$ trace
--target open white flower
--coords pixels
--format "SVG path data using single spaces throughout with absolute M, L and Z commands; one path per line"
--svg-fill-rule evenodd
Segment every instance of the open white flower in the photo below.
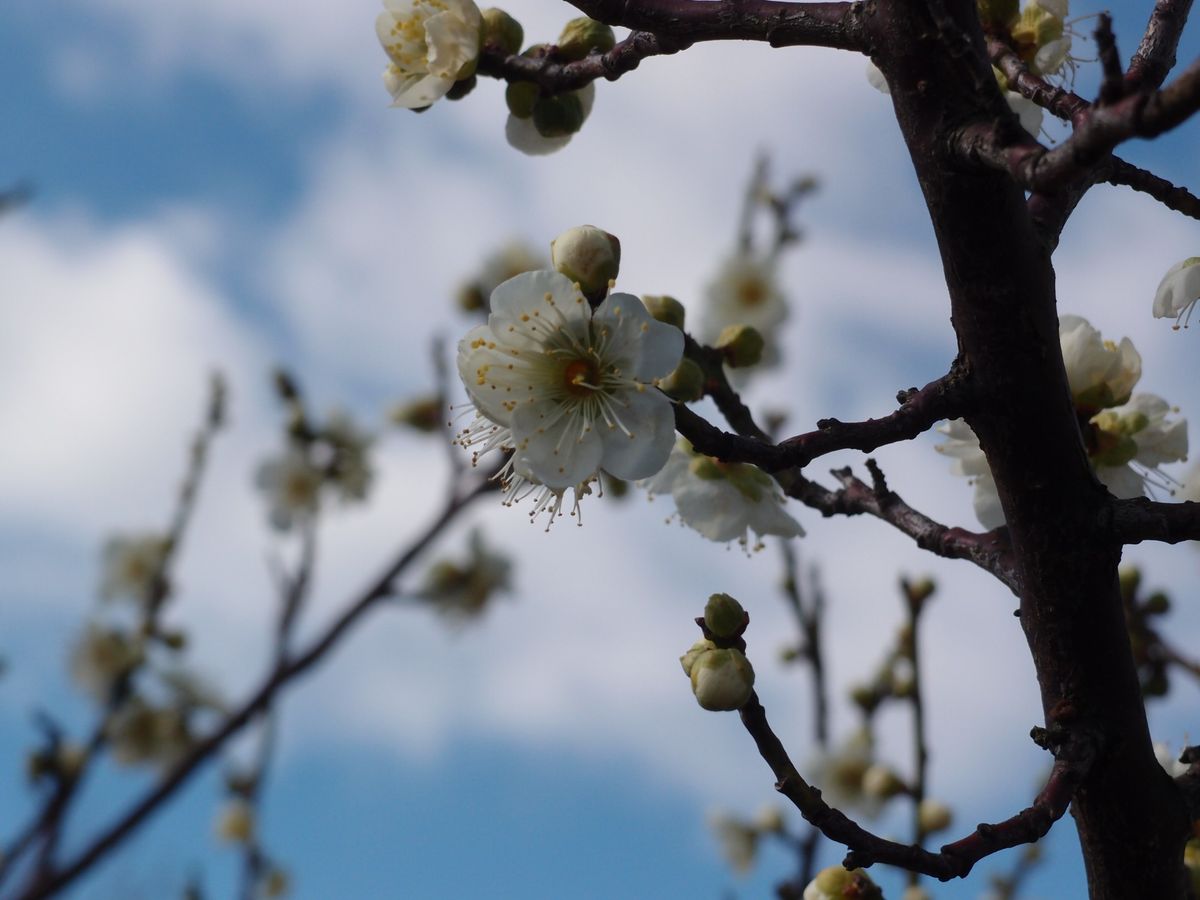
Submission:
M 269 506 L 269 518 L 272 526 L 281 531 L 287 531 L 297 522 L 315 515 L 319 504 L 319 494 L 322 482 L 322 473 L 310 463 L 304 453 L 297 448 L 290 448 L 280 457 L 266 460 L 259 467 L 256 477 L 256 485 L 266 496 Z
M 374 475 L 368 453 L 369 448 L 374 439 L 371 434 L 359 429 L 349 414 L 342 410 L 334 410 L 327 418 L 323 435 L 331 455 L 328 471 L 328 482 L 338 493 L 343 501 L 360 501 L 365 499 Z
M 1187 327 L 1193 309 L 1200 297 L 1200 257 L 1190 257 L 1170 267 L 1157 288 L 1153 306 L 1153 315 L 1157 318 L 1176 318 L 1174 328 Z
M 103 599 L 127 598 L 143 604 L 150 597 L 161 571 L 168 547 L 168 541 L 160 534 L 152 533 L 135 536 L 119 536 L 111 538 L 106 542 L 103 551 L 104 570 L 100 592 Z
M 757 855 L 759 830 L 751 824 L 722 812 L 713 812 L 708 817 L 708 822 L 719 845 L 721 854 L 729 865 L 740 874 L 746 874 L 753 866 Z
M 69 661 L 70 673 L 76 684 L 100 703 L 107 703 L 111 697 L 116 684 L 141 662 L 143 655 L 142 644 L 123 632 L 93 622 L 88 624 L 84 632 L 72 649 Z
M 626 481 L 648 477 L 664 466 L 674 441 L 674 420 L 670 400 L 655 387 L 657 380 L 673 371 L 682 357 L 683 333 L 653 319 L 636 296 L 612 293 L 593 311 L 571 280 L 554 271 L 536 271 L 512 278 L 493 291 L 488 324 L 474 329 L 459 343 L 458 370 L 476 411 L 476 419 L 457 436 L 459 444 L 476 449 L 476 458 L 498 447 L 515 451 L 501 475 L 509 504 L 535 494 L 534 516 L 546 509 L 556 516 L 567 488 L 575 491 L 575 507 L 601 469 Z
M 736 540 L 744 546 L 748 546 L 748 532 L 754 531 L 757 547 L 761 546 L 761 538 L 767 535 L 790 537 L 804 536 L 804 529 L 784 509 L 785 498 L 777 483 L 767 474 L 753 465 L 721 462 L 696 452 L 686 440 L 680 438 L 663 468 L 653 477 L 642 483 L 650 495 L 669 493 L 673 497 L 680 520 L 710 540 L 721 542 Z
M 787 298 L 778 285 L 775 255 L 757 256 L 738 251 L 723 262 L 705 291 L 705 303 L 700 332 L 702 340 L 708 344 L 713 344 L 728 325 L 747 325 L 758 331 L 765 341 L 761 365 L 768 366 L 779 362 L 777 328 L 788 316 Z
M 1100 333 L 1081 317 L 1066 315 L 1060 317 L 1060 342 L 1072 397 L 1081 422 L 1086 422 L 1083 435 L 1085 448 L 1097 477 L 1118 499 L 1144 496 L 1148 487 L 1165 487 L 1171 480 L 1158 469 L 1163 463 L 1186 460 L 1188 445 L 1186 420 L 1168 416 L 1179 411 L 1154 394 L 1130 395 L 1141 374 L 1141 357 L 1127 337 L 1118 344 L 1102 339 Z M 955 459 L 954 472 L 972 478 L 975 489 L 974 507 L 980 522 L 988 529 L 1005 524 L 994 482 L 975 434 L 963 420 L 954 420 L 938 427 L 949 438 L 936 449 Z
M 412 109 L 428 106 L 446 94 L 456 81 L 472 74 L 480 51 L 482 19 L 480 11 L 471 0 L 383 0 L 385 9 L 376 19 L 377 35 L 390 61 L 383 75 L 384 83 L 392 97 L 394 106 Z
M 868 818 L 874 818 L 879 815 L 885 803 L 884 799 L 865 790 L 865 776 L 874 762 L 873 743 L 872 737 L 866 729 L 860 728 L 850 734 L 841 745 L 831 751 L 822 752 L 809 766 L 813 786 L 819 788 L 828 804 L 840 810 L 853 810 Z

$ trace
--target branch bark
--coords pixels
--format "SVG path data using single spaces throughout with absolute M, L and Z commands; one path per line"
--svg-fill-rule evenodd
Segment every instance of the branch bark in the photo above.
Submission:
M 648 32 L 688 44 L 701 41 L 734 39 L 766 42 L 775 47 L 808 45 L 866 52 L 867 47 L 863 25 L 864 6 L 859 3 L 835 2 L 809 3 L 772 0 L 643 0 L 633 3 L 622 0 L 568 0 L 581 11 L 592 18 L 610 25 Z
M 1131 90 L 1152 90 L 1160 86 L 1175 64 L 1177 49 L 1193 0 L 1157 0 L 1141 42 L 1132 58 L 1125 77 L 1127 84 Z

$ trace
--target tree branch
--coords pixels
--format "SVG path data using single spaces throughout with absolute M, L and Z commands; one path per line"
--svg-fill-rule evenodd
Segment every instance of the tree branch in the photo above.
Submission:
M 951 139 L 952 145 L 964 158 L 1007 173 L 1026 190 L 1052 193 L 1068 185 L 1072 180 L 1086 177 L 1089 169 L 1101 161 L 1119 144 L 1132 137 L 1154 137 L 1180 125 L 1200 108 L 1200 60 L 1187 68 L 1172 84 L 1153 94 L 1135 93 L 1108 106 L 1094 106 L 1075 117 L 1076 127 L 1072 135 L 1052 150 L 1043 147 L 1027 133 L 1018 134 L 991 118 L 970 124 L 958 130 Z
M 196 743 L 188 754 L 165 773 L 160 781 L 120 815 L 71 860 L 38 878 L 20 897 L 24 900 L 37 900 L 50 896 L 73 882 L 101 859 L 158 808 L 204 763 L 234 735 L 268 709 L 281 690 L 320 661 L 363 615 L 391 593 L 395 581 L 461 511 L 475 499 L 496 489 L 496 482 L 486 478 L 464 494 L 451 495 L 438 516 L 416 540 L 394 560 L 362 594 L 303 652 L 274 667 L 257 690 L 213 732 Z
M 614 81 L 622 75 L 637 68 L 643 59 L 654 56 L 672 54 L 688 46 L 688 42 L 675 40 L 643 31 L 635 31 L 606 53 L 594 53 L 580 60 L 565 63 L 557 60 L 549 53 L 527 56 L 515 54 L 510 55 L 491 45 L 484 47 L 479 58 L 478 73 L 507 81 L 532 81 L 548 93 L 576 90 L 600 78 Z
M 866 51 L 862 4 L 843 2 L 806 3 L 771 0 L 640 0 L 634 4 L 627 0 L 568 0 L 589 17 L 613 26 L 621 26 L 681 42 L 683 46 L 696 42 L 712 40 L 746 40 L 766 42 L 775 47 L 806 45 L 861 51 Z
M 1176 62 L 1176 52 L 1193 0 L 1157 0 L 1140 45 L 1131 60 L 1125 79 L 1130 91 L 1157 89 L 1161 85 Z
M 882 473 L 874 460 L 868 460 L 867 464 L 875 485 L 869 486 L 853 475 L 849 467 L 832 472 L 842 485 L 841 490 L 831 491 L 796 474 L 786 473 L 785 492 L 826 516 L 867 514 L 884 521 L 914 540 L 918 547 L 945 558 L 967 560 L 993 575 L 1015 594 L 1019 594 L 1020 584 L 1006 529 L 1000 528 L 983 534 L 943 525 L 914 509 L 888 487 Z
M 1153 501 L 1146 498 L 1113 499 L 1111 526 L 1115 537 L 1123 544 L 1135 544 L 1150 540 L 1174 544 L 1190 540 L 1200 540 L 1200 502 L 1165 502 Z
M 782 743 L 772 730 L 756 694 L 752 694 L 748 703 L 739 710 L 743 724 L 776 777 L 776 789 L 790 800 L 807 820 L 826 836 L 850 849 L 843 864 L 849 868 L 882 863 L 945 880 L 966 876 L 978 861 L 1001 850 L 1039 840 L 1065 812 L 1096 757 L 1095 740 L 1085 732 L 1068 732 L 1052 745 L 1056 760 L 1049 780 L 1030 806 L 999 824 L 980 824 L 972 834 L 943 847 L 939 854 L 885 839 L 868 831 L 823 801 L 820 790 L 808 784 L 794 767 Z
M 1177 186 L 1167 180 L 1116 157 L 1113 157 L 1105 180 L 1112 185 L 1123 185 L 1148 195 L 1170 209 L 1195 219 L 1200 219 L 1200 198 L 1185 188 Z

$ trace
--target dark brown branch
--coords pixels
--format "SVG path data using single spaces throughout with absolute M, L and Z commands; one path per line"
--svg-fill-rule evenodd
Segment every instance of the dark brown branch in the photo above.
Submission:
M 945 558 L 968 560 L 993 575 L 1015 593 L 1019 592 L 1019 581 L 1006 530 L 1001 528 L 985 533 L 978 533 L 943 525 L 914 509 L 889 488 L 874 460 L 868 460 L 867 464 L 873 475 L 874 486 L 869 486 L 854 476 L 848 467 L 831 473 L 843 484 L 841 490 L 831 491 L 798 475 L 792 476 L 785 481 L 785 492 L 826 516 L 867 514 L 886 522 L 915 541 L 918 547 Z
M 805 45 L 862 51 L 866 50 L 866 36 L 863 26 L 863 6 L 858 3 L 836 2 L 810 3 L 769 0 L 640 0 L 634 4 L 627 0 L 569 0 L 573 5 L 592 18 L 610 25 L 648 32 L 686 44 L 711 40 L 741 40 L 762 41 L 776 47 Z
M 1088 188 L 1101 181 L 1126 186 L 1147 194 L 1169 208 L 1193 218 L 1200 218 L 1200 199 L 1188 190 L 1112 155 L 1087 181 L 1077 183 L 1067 197 L 1057 195 L 1052 198 L 1041 195 L 1030 199 L 1031 212 L 1044 235 L 1056 238 L 1071 212 Z M 1003 41 L 991 37 L 988 42 L 988 50 L 993 63 L 1003 72 L 1012 88 L 1058 117 L 1070 121 L 1085 114 L 1091 105 L 1078 95 L 1049 83 L 1031 72 L 1019 56 Z
M 1011 88 L 1061 119 L 1072 121 L 1090 107 L 1088 101 L 1076 94 L 1061 87 L 1052 85 L 1031 72 L 1019 55 L 1005 41 L 991 37 L 987 41 L 987 50 L 992 63 L 1003 73 Z
M 594 53 L 580 60 L 564 63 L 545 53 L 529 56 L 507 54 L 492 45 L 484 47 L 479 59 L 478 73 L 507 81 L 533 81 L 547 93 L 576 90 L 600 78 L 612 81 L 637 67 L 643 59 L 653 56 L 671 54 L 686 48 L 688 43 L 642 31 L 635 31 L 606 53 Z
M 280 691 L 323 659 L 358 620 L 392 592 L 395 581 L 461 511 L 475 499 L 496 489 L 497 483 L 488 478 L 464 494 L 451 496 L 439 515 L 415 541 L 392 562 L 378 577 L 305 651 L 274 668 L 256 691 L 213 732 L 196 743 L 188 754 L 166 772 L 158 783 L 120 815 L 71 860 L 39 879 L 20 895 L 22 900 L 35 900 L 50 896 L 76 880 L 115 847 L 155 811 L 204 763 L 234 735 L 269 708 Z
M 1147 194 L 1170 209 L 1196 219 L 1200 219 L 1200 198 L 1186 189 L 1175 185 L 1167 180 L 1118 158 L 1114 157 L 1108 170 L 1106 181 L 1111 184 L 1127 186 L 1137 191 Z
M 1157 0 L 1139 47 L 1133 56 L 1125 77 L 1130 90 L 1151 90 L 1159 87 L 1175 64 L 1177 49 L 1193 0 Z
M 1053 747 L 1056 759 L 1050 778 L 1031 806 L 999 824 L 980 824 L 972 834 L 945 846 L 937 853 L 884 839 L 868 831 L 823 801 L 820 791 L 806 782 L 793 765 L 782 743 L 771 728 L 756 693 L 740 711 L 742 722 L 777 779 L 775 789 L 790 799 L 803 816 L 828 838 L 849 848 L 844 864 L 848 867 L 866 867 L 879 862 L 944 880 L 965 877 L 978 861 L 1001 850 L 1039 840 L 1065 812 L 1096 757 L 1095 740 L 1084 732 L 1067 734 Z
M 728 462 L 748 462 L 772 472 L 788 468 L 802 468 L 821 456 L 840 450 L 851 449 L 870 452 L 884 445 L 913 439 L 943 419 L 956 418 L 962 414 L 969 398 L 964 377 L 956 370 L 920 389 L 900 393 L 900 409 L 882 418 L 847 423 L 831 418 L 819 421 L 817 430 L 789 438 L 777 444 L 726 432 L 708 423 L 681 404 L 676 409 L 676 426 L 698 451 Z
M 1111 526 L 1115 536 L 1122 544 L 1136 544 L 1145 541 L 1158 541 L 1172 544 L 1190 540 L 1200 540 L 1200 502 L 1160 502 L 1142 498 L 1113 500 Z
M 960 129 L 952 140 L 953 145 L 966 158 L 1007 173 L 1026 190 L 1052 193 L 1079 178 L 1086 177 L 1090 168 L 1103 161 L 1116 146 L 1133 137 L 1154 137 L 1180 125 L 1200 108 L 1200 60 L 1190 66 L 1170 85 L 1153 94 L 1133 94 L 1109 106 L 1091 108 L 1077 117 L 1074 134 L 1054 149 L 1046 149 L 1027 134 L 1014 135 L 1011 129 L 1002 127 L 993 119 L 981 120 Z
M 1128 94 L 1128 89 L 1118 53 L 1115 36 L 1112 29 L 1112 17 L 1107 13 L 1101 13 L 1095 33 L 1098 57 L 1101 64 L 1102 78 L 1097 105 L 1111 105 Z

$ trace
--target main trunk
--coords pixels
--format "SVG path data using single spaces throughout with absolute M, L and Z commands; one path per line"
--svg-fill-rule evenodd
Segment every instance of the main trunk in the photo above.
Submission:
M 1115 575 L 1121 548 L 1103 528 L 1108 495 L 1091 473 L 1077 425 L 1060 352 L 1051 253 L 1035 233 L 1022 191 L 1002 174 L 966 172 L 949 161 L 948 134 L 967 119 L 1008 114 L 982 52 L 982 39 L 970 0 L 947 0 L 942 4 L 981 52 L 953 57 L 928 14 L 929 4 L 915 0 L 879 0 L 873 20 L 876 58 L 891 84 L 896 114 L 924 193 L 941 254 L 961 356 L 979 396 L 974 413 L 967 417 L 987 455 L 1007 519 L 1021 579 L 1020 620 L 1035 662 L 1047 728 L 1086 729 L 1097 737 L 1101 754 L 1072 804 L 1093 899 L 1186 898 L 1182 853 L 1189 827 L 1180 795 L 1154 758 Z

